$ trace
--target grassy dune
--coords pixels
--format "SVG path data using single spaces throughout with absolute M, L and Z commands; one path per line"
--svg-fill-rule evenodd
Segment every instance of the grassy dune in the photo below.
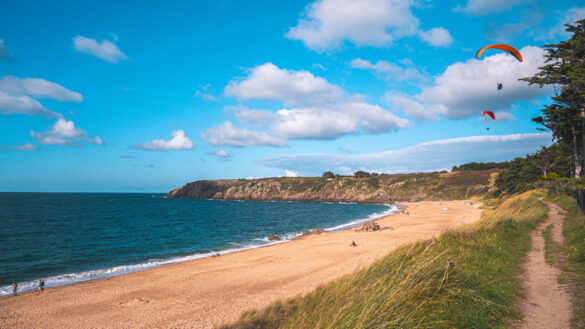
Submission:
M 547 207 L 537 199 L 536 193 L 529 192 L 487 207 L 480 222 L 454 231 L 447 232 L 437 239 L 423 241 L 400 248 L 369 268 L 346 276 L 319 288 L 307 295 L 273 303 L 265 308 L 244 313 L 237 323 L 221 325 L 222 329 L 235 328 L 436 328 L 469 327 L 494 328 L 506 327 L 505 319 L 518 317 L 512 306 L 519 290 L 516 276 L 522 259 L 530 247 L 529 233 L 538 222 L 546 219 Z

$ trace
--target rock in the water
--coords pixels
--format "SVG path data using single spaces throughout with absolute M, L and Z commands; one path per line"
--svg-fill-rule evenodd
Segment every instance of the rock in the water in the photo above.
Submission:
M 370 222 L 366 222 L 361 228 L 360 231 L 365 231 L 367 232 L 376 231 L 380 230 L 380 226 L 378 223 L 371 221 Z
M 280 241 L 281 239 L 276 235 L 271 235 L 268 240 L 271 241 Z

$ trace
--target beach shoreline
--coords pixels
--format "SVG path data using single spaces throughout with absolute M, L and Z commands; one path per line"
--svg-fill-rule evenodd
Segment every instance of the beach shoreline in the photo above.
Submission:
M 164 259 L 152 259 L 142 263 L 123 264 L 112 267 L 48 276 L 31 281 L 18 282 L 19 294 L 36 290 L 38 286 L 38 280 L 42 278 L 45 282 L 45 288 L 69 285 L 121 275 L 133 273 L 159 267 L 211 257 L 218 255 L 224 255 L 289 242 L 301 237 L 306 232 L 321 229 L 319 228 L 312 228 L 301 232 L 286 232 L 283 234 L 275 234 L 281 239 L 274 241 L 269 240 L 269 236 L 265 236 L 263 240 L 264 244 L 244 244 L 240 247 L 227 248 L 214 250 L 198 251 L 185 255 L 171 257 Z M 353 228 L 362 225 L 367 222 L 374 221 L 393 214 L 403 208 L 396 204 L 377 204 L 388 207 L 386 210 L 369 214 L 367 217 L 355 219 L 345 223 L 322 229 L 321 230 L 333 232 Z M 0 298 L 12 295 L 12 285 L 0 286 Z M 228 200 L 245 202 L 244 200 Z M 264 202 L 273 202 L 271 201 L 261 201 Z
M 16 297 L 8 296 L 0 298 L 0 319 L 7 327 L 66 328 L 109 327 L 165 327 L 210 328 L 222 322 L 236 320 L 243 311 L 251 308 L 262 307 L 274 300 L 308 293 L 320 285 L 352 272 L 366 267 L 400 246 L 421 239 L 436 237 L 446 230 L 479 220 L 481 212 L 477 207 L 460 201 L 401 203 L 410 214 L 398 213 L 375 220 L 384 228 L 393 228 L 374 232 L 356 232 L 355 227 L 339 231 L 301 237 L 290 241 L 227 254 L 165 265 L 145 270 L 49 288 L 39 295 L 32 291 L 21 293 Z M 358 247 L 351 247 L 353 241 Z

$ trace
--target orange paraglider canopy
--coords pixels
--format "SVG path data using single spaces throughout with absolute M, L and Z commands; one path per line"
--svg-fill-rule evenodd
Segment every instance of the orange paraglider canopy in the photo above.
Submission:
M 483 115 L 484 117 L 487 113 L 494 121 L 495 119 L 495 114 L 491 111 L 483 111 Z
M 479 50 L 476 55 L 476 56 L 479 60 L 481 56 L 484 51 L 488 49 L 497 49 L 505 51 L 511 54 L 515 57 L 521 62 L 523 62 L 523 58 L 519 51 L 513 47 L 509 45 L 505 44 L 493 44 L 484 47 Z

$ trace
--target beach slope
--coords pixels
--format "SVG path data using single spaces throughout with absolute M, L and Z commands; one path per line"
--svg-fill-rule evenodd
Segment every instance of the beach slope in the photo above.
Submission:
M 308 293 L 322 284 L 368 266 L 398 247 L 418 240 L 436 237 L 445 231 L 464 224 L 479 221 L 482 211 L 476 206 L 461 201 L 437 202 L 403 203 L 410 215 L 400 213 L 377 220 L 383 230 L 372 232 L 356 232 L 355 228 L 339 232 L 333 232 L 307 236 L 290 242 L 221 256 L 180 263 L 134 273 L 48 289 L 40 295 L 31 292 L 16 296 L 0 298 L 0 322 L 3 328 L 142 328 L 146 327 L 169 328 L 210 328 L 223 322 L 236 320 L 244 310 L 262 307 L 275 300 Z

